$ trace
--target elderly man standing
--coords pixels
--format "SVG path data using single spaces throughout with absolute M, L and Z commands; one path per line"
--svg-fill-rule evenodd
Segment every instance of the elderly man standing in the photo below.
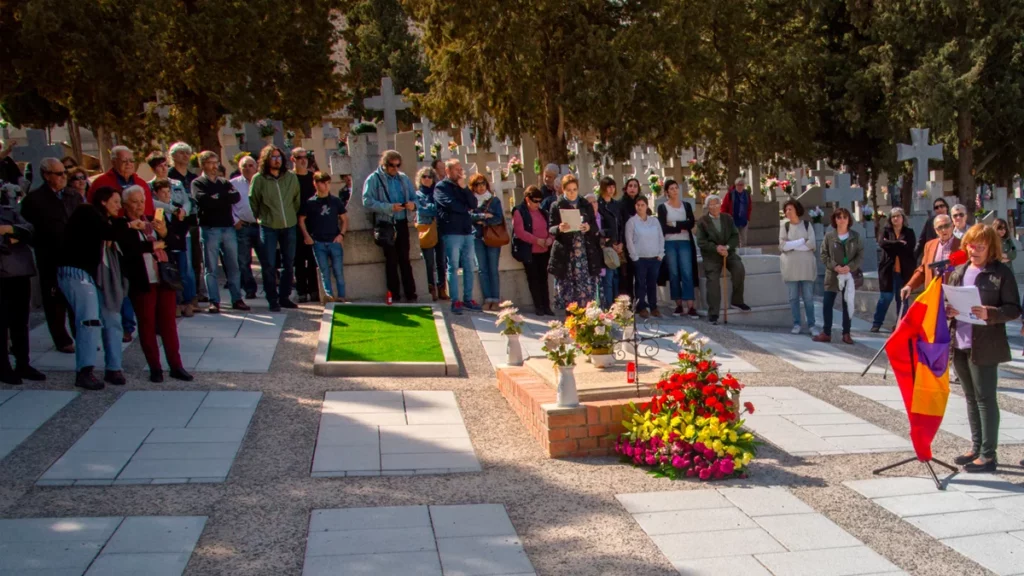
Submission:
M 113 188 L 118 191 L 122 191 L 133 185 L 141 186 L 145 193 L 145 215 L 151 217 L 155 214 L 155 208 L 151 190 L 146 182 L 137 175 L 134 154 L 128 147 L 119 145 L 111 148 L 111 155 L 112 169 L 97 177 L 91 184 L 88 199 L 91 203 L 93 191 L 105 186 Z
M 67 172 L 58 158 L 44 158 L 40 164 L 44 184 L 30 192 L 21 203 L 21 214 L 34 228 L 34 246 L 43 304 L 48 329 L 56 349 L 64 353 L 75 353 L 74 342 L 66 327 L 69 319 L 73 328 L 74 324 L 73 314 L 57 282 L 57 271 L 64 246 L 65 227 L 75 209 L 85 201 L 80 194 L 65 191 L 67 183 Z
M 300 205 L 300 193 L 299 182 L 295 174 L 284 169 L 284 152 L 271 144 L 262 149 L 259 160 L 259 172 L 251 179 L 249 201 L 252 212 L 260 223 L 261 239 L 264 251 L 260 259 L 265 293 L 272 312 L 277 312 L 284 308 L 294 309 L 298 306 L 289 299 L 292 289 L 296 238 L 297 216 Z M 276 271 L 278 245 L 283 259 L 279 293 Z
M 935 231 L 939 236 L 927 242 L 924 247 L 922 263 L 915 270 L 900 292 L 900 298 L 906 300 L 914 289 L 923 286 L 927 287 L 931 282 L 934 276 L 934 270 L 929 266 L 936 262 L 948 260 L 951 254 L 960 249 L 960 239 L 954 236 L 952 219 L 946 215 L 939 215 L 934 218 L 933 222 Z
M 373 214 L 375 229 L 387 230 L 391 238 L 377 240 L 384 253 L 386 272 L 386 288 L 397 302 L 403 287 L 406 300 L 415 303 L 418 299 L 409 256 L 410 244 L 409 213 L 416 211 L 415 196 L 415 189 L 407 176 L 401 172 L 402 158 L 396 150 L 387 150 L 381 155 L 379 168 L 369 175 L 364 183 L 362 198 L 363 207 Z
M 258 223 L 249 204 L 250 183 L 258 170 L 256 159 L 246 155 L 239 160 L 240 175 L 231 179 L 231 183 L 240 196 L 239 200 L 235 203 L 232 210 L 238 243 L 238 263 L 240 272 L 241 286 L 245 292 L 245 299 L 256 299 L 257 285 L 251 268 L 253 249 L 260 259 L 263 248 L 260 238 L 260 231 Z
M 171 145 L 168 151 L 173 164 L 168 173 L 167 178 L 179 180 L 187 191 L 191 192 L 191 183 L 198 176 L 189 170 L 189 165 L 193 151 L 187 143 L 179 141 Z M 189 232 L 189 251 L 195 278 L 199 279 L 203 278 L 203 257 L 199 230 L 198 226 L 193 226 Z M 208 301 L 206 288 L 203 282 L 197 282 L 197 302 L 204 302 Z
M 198 206 L 198 217 L 202 240 L 207 289 L 210 301 L 208 313 L 220 313 L 220 295 L 216 272 L 218 258 L 223 251 L 223 261 L 233 309 L 247 311 L 251 308 L 243 301 L 239 285 L 238 246 L 233 214 L 233 205 L 240 200 L 240 195 L 230 182 L 219 175 L 219 157 L 213 151 L 202 151 L 198 157 L 204 173 L 192 182 L 192 194 Z
M 752 213 L 753 202 L 749 191 L 745 187 L 745 180 L 742 178 L 737 178 L 732 186 L 723 199 L 721 211 L 731 216 L 734 223 L 738 230 L 739 238 L 739 246 L 744 247 L 747 245 L 747 229 Z
M 540 208 L 546 211 L 550 210 L 550 206 L 557 201 L 559 194 L 557 187 L 557 182 L 560 170 L 558 164 L 550 163 L 545 166 L 542 175 L 542 182 L 541 190 L 543 197 Z
M 731 216 L 722 211 L 722 200 L 716 195 L 709 195 L 705 200 L 706 214 L 697 221 L 696 228 L 698 246 L 702 254 L 706 281 L 706 293 L 708 308 L 708 321 L 717 325 L 720 302 L 722 298 L 721 289 L 721 281 L 725 268 L 730 273 L 732 283 L 731 305 L 744 311 L 749 311 L 750 307 L 744 303 L 744 287 L 745 271 L 741 258 L 735 253 L 739 240 L 739 234 Z

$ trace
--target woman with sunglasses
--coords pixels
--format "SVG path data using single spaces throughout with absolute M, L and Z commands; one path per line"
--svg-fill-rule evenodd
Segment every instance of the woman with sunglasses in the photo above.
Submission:
M 1020 296 L 1012 270 L 1001 261 L 1000 239 L 993 228 L 977 223 L 967 231 L 962 240 L 968 254 L 969 262 L 958 267 L 951 273 L 947 284 L 958 286 L 976 286 L 982 304 L 970 310 L 971 316 L 983 322 L 979 324 L 958 321 L 956 317 L 960 312 L 947 305 L 953 351 L 953 366 L 963 388 L 971 433 L 972 449 L 954 460 L 968 472 L 995 472 L 997 464 L 996 452 L 1000 417 L 997 392 L 999 364 L 1010 361 L 1011 355 L 1004 325 L 1021 315 Z
M 432 168 L 422 168 L 417 175 L 418 188 L 415 198 L 417 208 L 416 215 L 416 225 L 420 233 L 421 248 L 426 268 L 429 292 L 433 301 L 448 300 L 446 278 L 447 263 L 445 257 L 444 245 L 437 231 L 437 207 L 434 197 L 434 191 L 436 171 Z M 429 232 L 431 225 L 434 230 L 434 244 L 430 247 L 423 247 L 424 234 Z
M 961 240 L 964 237 L 968 229 L 968 217 L 967 208 L 961 204 L 957 204 L 952 207 L 951 212 L 953 224 L 953 236 Z
M 523 202 L 513 210 L 513 228 L 512 257 L 523 264 L 536 315 L 541 316 L 547 315 L 555 316 L 550 306 L 550 298 L 548 286 L 548 274 L 549 252 L 554 240 L 548 230 L 549 213 L 540 207 L 544 197 L 543 193 L 536 185 L 530 185 L 524 192 Z
M 858 232 L 849 228 L 851 221 L 850 212 L 844 208 L 837 208 L 833 213 L 831 219 L 833 230 L 826 233 L 821 248 L 820 258 L 825 265 L 823 312 L 823 331 L 812 339 L 816 342 L 831 343 L 831 336 L 834 304 L 841 290 L 840 281 L 843 276 L 848 281 L 843 290 L 853 290 L 852 275 L 861 268 L 863 257 L 863 244 Z M 842 313 L 842 341 L 847 344 L 853 344 L 851 333 L 851 311 L 847 298 L 841 299 Z
M 936 216 L 944 215 L 948 216 L 949 211 L 949 207 L 946 201 L 942 198 L 937 198 L 933 204 L 933 213 L 926 221 L 918 238 L 914 253 L 915 262 L 920 262 L 926 244 L 930 241 L 937 238 L 938 235 L 934 227 L 934 220 Z
M 73 167 L 68 170 L 68 188 L 82 196 L 83 200 L 87 197 L 88 185 L 88 176 L 85 170 L 80 167 Z
M 1015 243 L 1009 232 L 1008 224 L 1004 219 L 998 218 L 994 221 L 992 226 L 1000 239 L 1002 252 L 1001 262 L 1005 263 L 1012 268 L 1011 262 L 1016 258 L 1017 252 Z

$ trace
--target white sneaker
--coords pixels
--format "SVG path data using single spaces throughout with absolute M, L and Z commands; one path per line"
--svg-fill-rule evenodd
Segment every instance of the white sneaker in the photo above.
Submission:
M 809 332 L 812 338 L 817 336 L 821 332 L 815 327 L 813 326 L 809 328 Z
M 799 325 L 794 325 L 791 330 L 791 334 L 795 335 L 800 334 L 801 330 L 801 326 Z

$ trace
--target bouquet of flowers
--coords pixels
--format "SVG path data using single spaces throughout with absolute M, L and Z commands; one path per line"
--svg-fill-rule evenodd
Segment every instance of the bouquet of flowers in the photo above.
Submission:
M 261 138 L 264 138 L 272 136 L 275 134 L 276 130 L 272 123 L 269 119 L 263 119 L 256 122 L 258 132 Z
M 634 315 L 629 295 L 619 295 L 614 301 L 608 312 L 612 313 L 615 323 L 623 328 L 632 325 Z
M 861 208 L 861 214 L 864 221 L 867 222 L 874 220 L 874 210 L 870 204 L 864 204 Z
M 337 153 L 342 156 L 348 156 L 348 145 L 347 140 L 339 140 L 337 146 Z
M 920 190 L 918 190 L 914 192 L 915 197 L 919 199 L 924 199 L 927 197 L 928 191 L 924 189 Z
M 357 135 L 377 132 L 377 127 L 375 123 L 363 121 L 353 125 L 350 131 L 352 135 Z
M 719 185 L 724 180 L 724 175 L 721 169 L 710 162 L 702 163 L 692 158 L 689 163 L 691 173 L 687 178 L 691 191 L 691 196 L 702 201 L 708 195 L 716 192 Z
M 564 325 L 557 321 L 553 321 L 548 324 L 550 329 L 541 337 L 542 345 L 542 349 L 548 358 L 553 361 L 556 366 L 574 366 L 577 350 L 575 343 Z
M 516 156 L 512 156 L 509 160 L 507 167 L 507 171 L 512 174 L 518 174 L 522 173 L 523 169 L 523 165 L 521 160 Z
M 611 312 L 603 311 L 596 301 L 592 301 L 583 309 L 573 302 L 567 309 L 569 315 L 565 322 L 565 327 L 579 348 L 588 355 L 605 355 L 610 353 L 614 343 L 613 336 L 613 328 L 616 323 L 615 315 Z
M 539 158 L 535 158 L 534 161 L 534 173 L 538 176 L 541 172 L 541 163 Z
M 780 181 L 774 177 L 770 178 L 761 178 L 761 192 L 762 196 L 768 197 L 770 193 L 774 192 L 778 188 L 780 187 Z
M 436 142 L 431 145 L 431 154 L 433 158 L 439 158 L 440 153 L 441 149 L 441 143 Z
M 422 141 L 418 138 L 415 142 L 415 145 L 417 156 L 418 161 L 423 161 L 425 157 L 424 152 Z
M 515 307 L 511 301 L 505 301 L 500 304 L 501 308 L 497 316 L 495 326 L 502 326 L 500 333 L 505 336 L 522 334 L 524 318 L 519 312 L 518 308 Z
M 792 195 L 794 192 L 792 181 L 787 179 L 788 180 L 783 180 L 778 183 L 784 193 L 787 195 Z
M 458 146 L 458 145 L 454 140 L 450 140 L 448 144 L 448 148 L 451 153 L 453 153 L 457 150 Z
M 659 394 L 640 406 L 631 403 L 626 411 L 625 430 L 616 441 L 615 451 L 634 465 L 649 467 L 652 474 L 671 478 L 692 477 L 707 480 L 746 476 L 746 468 L 755 456 L 757 444 L 752 434 L 743 430 L 741 414 L 754 412 L 753 403 L 745 402 L 742 413 L 734 400 L 742 385 L 730 375 L 721 376 L 712 352 L 707 347 L 708 339 L 681 330 L 674 338 L 681 348 L 676 368 L 663 376 L 657 387 Z
M 649 185 L 653 195 L 656 196 L 660 194 L 663 187 L 663 182 L 660 176 L 659 176 L 653 172 L 653 169 L 649 169 L 648 180 Z
M 820 207 L 816 206 L 807 211 L 807 213 L 810 217 L 813 224 L 822 224 L 824 212 Z

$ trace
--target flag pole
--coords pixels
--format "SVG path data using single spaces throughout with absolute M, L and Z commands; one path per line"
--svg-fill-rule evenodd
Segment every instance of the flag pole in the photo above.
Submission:
M 860 376 L 864 377 L 883 351 L 885 351 L 886 347 L 891 339 L 896 333 L 896 328 L 893 331 L 869 362 L 862 372 Z M 909 297 L 903 300 L 902 311 L 900 315 L 899 322 L 897 322 L 897 329 L 899 324 L 905 316 L 908 311 L 908 304 L 910 301 Z

